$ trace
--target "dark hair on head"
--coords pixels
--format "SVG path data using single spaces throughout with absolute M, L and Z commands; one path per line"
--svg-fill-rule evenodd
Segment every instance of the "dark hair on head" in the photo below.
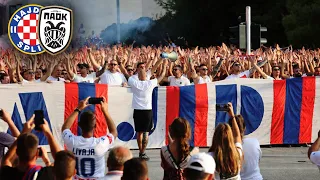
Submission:
M 200 64 L 199 67 L 208 66 L 205 64 Z
M 24 76 L 25 73 L 31 70 L 32 71 L 34 70 L 31 69 L 28 69 L 24 70 L 22 73 L 21 71 L 21 76 Z
M 193 169 L 185 168 L 184 171 L 184 176 L 186 180 L 202 180 L 207 178 L 210 174 L 206 173 L 202 171 L 195 170 Z M 193 166 L 195 166 L 200 168 L 202 167 L 200 163 L 196 162 L 190 164 Z
M 144 62 L 140 62 L 137 64 L 137 68 L 141 67 L 139 66 L 146 63 Z
M 236 115 L 235 117 L 237 124 L 238 125 L 241 136 L 242 140 L 245 132 L 246 127 L 244 119 L 242 115 Z M 229 124 L 232 129 L 232 118 L 230 118 L 228 124 L 229 122 Z
M 180 65 L 176 65 L 173 67 L 176 67 L 182 69 L 182 66 Z
M 93 131 L 94 127 L 95 129 L 96 123 L 95 115 L 94 113 L 90 111 L 85 111 L 87 112 L 83 112 L 80 116 L 80 120 L 79 125 L 82 131 L 86 133 Z
M 186 119 L 179 117 L 175 119 L 174 120 L 170 126 L 169 129 L 170 136 L 174 139 L 175 139 L 179 142 L 178 145 L 178 149 L 179 157 L 178 161 L 181 162 L 189 155 L 190 149 L 189 141 L 191 137 L 191 130 L 189 122 Z
M 132 158 L 124 163 L 124 166 L 122 180 L 142 180 L 146 177 L 148 176 L 148 169 L 146 161 L 140 158 Z
M 70 178 L 73 176 L 76 168 L 76 159 L 74 155 L 74 154 L 69 151 L 63 150 L 65 151 L 58 151 L 60 152 L 56 153 L 55 158 L 53 170 L 54 170 L 54 174 L 57 180 L 62 180 Z
M 31 133 L 25 133 L 21 135 L 20 135 L 17 140 L 17 148 L 16 153 L 19 158 L 20 162 L 28 162 L 32 160 L 37 154 L 37 150 L 39 142 L 38 137 Z
M 0 80 L 4 80 L 5 77 L 9 75 L 5 72 L 0 72 Z

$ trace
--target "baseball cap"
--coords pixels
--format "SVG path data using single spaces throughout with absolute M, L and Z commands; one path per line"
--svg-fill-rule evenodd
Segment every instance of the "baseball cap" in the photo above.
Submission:
M 312 152 L 310 156 L 310 158 L 311 162 L 312 162 L 318 166 L 319 168 L 320 166 L 320 151 L 314 151 L 316 152 Z
M 195 170 L 210 174 L 214 174 L 216 166 L 216 165 L 215 161 L 212 156 L 206 153 L 200 153 L 193 155 L 190 159 L 186 168 Z M 202 167 L 193 165 L 195 163 L 199 163 L 201 166 Z

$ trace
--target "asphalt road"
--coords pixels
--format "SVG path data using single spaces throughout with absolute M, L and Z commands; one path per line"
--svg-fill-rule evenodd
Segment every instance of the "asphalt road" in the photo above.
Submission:
M 319 180 L 320 176 L 319 169 L 309 161 L 307 155 L 308 147 L 285 147 L 287 148 L 279 147 L 273 147 L 271 148 L 262 148 L 262 152 L 263 154 L 260 165 L 261 172 L 265 180 Z M 161 160 L 160 157 L 160 149 L 153 149 L 151 150 L 147 150 L 147 153 L 150 158 L 150 161 L 148 161 L 149 174 L 150 180 L 161 180 L 163 176 L 163 171 L 160 165 Z M 138 155 L 138 150 L 132 150 L 133 154 L 136 158 Z M 209 150 L 206 148 L 199 149 L 203 152 L 207 152 Z M 40 165 L 42 163 L 39 161 Z

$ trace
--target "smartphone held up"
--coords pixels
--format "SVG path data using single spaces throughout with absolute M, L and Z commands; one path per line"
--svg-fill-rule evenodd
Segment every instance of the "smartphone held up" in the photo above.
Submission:
M 43 110 L 36 110 L 34 111 L 35 117 L 34 121 L 35 125 L 35 130 L 40 131 L 41 131 L 40 125 L 44 124 L 44 114 Z
M 220 111 L 227 112 L 229 111 L 229 107 L 228 104 L 216 104 L 216 111 Z
M 91 104 L 100 104 L 103 100 L 103 98 L 101 97 L 92 97 L 94 98 L 89 98 L 88 103 Z

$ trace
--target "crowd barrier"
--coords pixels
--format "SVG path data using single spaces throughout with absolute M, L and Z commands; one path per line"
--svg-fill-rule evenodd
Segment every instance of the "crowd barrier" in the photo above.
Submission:
M 261 145 L 276 144 L 294 144 L 309 143 L 317 139 L 317 133 L 320 128 L 320 78 L 310 77 L 306 77 L 278 81 L 247 79 L 238 79 L 221 81 L 213 83 L 181 87 L 158 87 L 153 90 L 153 114 L 154 128 L 150 134 L 148 148 L 159 148 L 167 143 L 168 127 L 174 118 L 179 116 L 185 118 L 191 123 L 192 131 L 191 144 L 195 146 L 206 147 L 211 145 L 215 126 L 219 123 L 228 121 L 228 115 L 224 112 L 216 112 L 216 104 L 232 103 L 237 114 L 242 114 L 246 123 L 246 137 L 254 137 L 258 139 Z M 66 117 L 70 115 L 76 107 L 79 101 L 89 96 L 94 97 L 104 96 L 109 104 L 109 111 L 117 127 L 119 136 L 116 141 L 116 145 L 123 145 L 133 148 L 137 148 L 132 116 L 133 112 L 131 107 L 132 93 L 130 88 L 114 87 L 100 84 L 72 83 L 66 84 L 57 82 L 50 84 L 45 83 L 27 84 L 12 84 L 0 86 L 0 107 L 8 111 L 19 130 L 22 130 L 23 123 L 32 116 L 34 110 L 42 109 L 49 124 L 54 136 L 63 148 L 61 132 L 61 127 Z M 94 132 L 94 136 L 100 136 L 106 133 L 107 126 L 99 106 L 91 106 L 87 108 L 95 112 L 97 119 L 97 127 Z M 39 137 L 40 145 L 48 145 L 47 140 L 41 132 L 33 132 Z M 81 135 L 81 130 L 78 126 L 78 118 L 73 125 L 71 129 L 74 134 Z M 7 132 L 8 126 L 1 120 L 0 125 L 0 131 Z

